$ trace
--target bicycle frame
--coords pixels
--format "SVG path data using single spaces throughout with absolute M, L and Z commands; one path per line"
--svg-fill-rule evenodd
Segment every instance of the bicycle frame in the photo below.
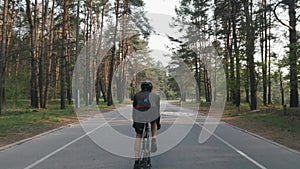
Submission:
M 151 169 L 150 152 L 150 140 L 149 136 L 150 131 L 149 127 L 150 125 L 151 124 L 147 123 L 144 125 L 141 143 L 140 148 L 139 161 L 141 168 L 142 169 Z

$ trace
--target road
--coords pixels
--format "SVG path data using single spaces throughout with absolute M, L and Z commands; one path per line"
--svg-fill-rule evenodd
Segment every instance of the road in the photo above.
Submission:
M 189 125 L 192 127 L 183 140 L 169 150 L 162 153 L 153 154 L 152 161 L 153 169 L 221 169 L 296 169 L 300 168 L 300 154 L 284 147 L 243 131 L 230 125 L 221 122 L 216 130 L 213 134 L 205 143 L 201 144 L 198 141 L 199 133 L 203 130 L 203 116 L 197 116 L 195 124 L 184 121 L 175 125 Z M 105 122 L 100 122 L 87 133 L 79 124 L 74 124 L 34 138 L 5 149 L 2 148 L 0 152 L 0 169 L 88 169 L 129 169 L 133 168 L 134 159 L 116 155 L 100 147 L 95 140 L 91 139 L 90 135 L 97 132 L 97 130 L 104 129 L 108 126 L 113 126 L 114 129 L 127 136 L 134 138 L 134 132 L 131 126 L 132 122 L 116 111 L 112 111 L 104 114 Z M 180 114 L 180 107 L 167 104 L 162 115 L 162 128 L 159 133 L 166 133 Z M 132 107 L 128 106 L 123 109 L 129 116 Z M 162 148 L 163 142 L 158 135 L 158 148 Z M 95 124 L 95 120 L 93 118 L 85 120 L 86 123 Z M 122 144 L 122 140 L 110 140 L 118 144 Z M 108 136 L 103 135 L 100 139 L 105 140 Z M 190 110 L 184 110 L 187 115 Z M 131 147 L 128 147 L 128 151 L 131 151 Z M 170 145 L 172 141 L 170 137 Z

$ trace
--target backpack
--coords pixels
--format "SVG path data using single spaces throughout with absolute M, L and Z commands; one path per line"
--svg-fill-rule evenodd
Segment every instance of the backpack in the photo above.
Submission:
M 150 99 L 149 98 L 149 94 L 151 93 L 146 92 L 142 92 L 144 93 L 139 93 L 138 96 L 137 94 L 135 99 L 136 103 L 135 108 L 140 111 L 146 111 L 150 109 L 151 107 Z

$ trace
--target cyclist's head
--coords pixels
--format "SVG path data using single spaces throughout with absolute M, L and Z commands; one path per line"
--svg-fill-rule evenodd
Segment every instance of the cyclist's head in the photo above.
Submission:
M 142 82 L 141 87 L 142 91 L 150 91 L 151 92 L 153 87 L 152 83 L 148 81 L 144 81 L 146 82 Z

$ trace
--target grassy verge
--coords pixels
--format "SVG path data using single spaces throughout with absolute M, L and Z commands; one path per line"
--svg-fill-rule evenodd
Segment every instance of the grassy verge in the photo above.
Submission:
M 242 105 L 243 107 L 240 112 L 237 112 L 235 106 L 230 104 L 227 104 L 223 117 L 223 121 L 238 127 L 249 131 L 261 136 L 279 143 L 296 150 L 300 152 L 300 114 L 292 113 L 288 115 L 284 115 L 284 111 L 281 106 L 271 107 L 260 106 L 257 111 L 250 111 L 246 105 Z M 300 112 L 300 109 L 297 110 L 293 109 L 289 109 L 286 111 L 295 112 Z
M 253 111 L 247 110 L 241 113 L 235 111 L 232 105 L 230 105 L 226 107 L 225 112 L 225 117 L 235 117 L 239 119 L 248 119 L 251 121 L 255 121 L 263 123 L 265 128 L 275 128 L 279 131 L 295 133 L 298 133 L 300 136 L 300 114 L 298 115 L 296 114 L 284 115 L 284 112 L 282 108 L 278 106 L 279 107 L 275 107 L 269 108 L 271 107 L 265 107 L 261 106 L 257 111 Z
M 181 102 L 177 100 L 170 102 L 172 104 L 185 107 L 192 109 L 201 113 L 207 114 L 209 110 L 210 103 L 201 103 L 201 104 L 194 102 Z
M 60 110 L 60 104 L 58 101 L 50 102 L 48 109 L 40 109 L 38 110 L 29 108 L 30 102 L 27 100 L 20 100 L 17 105 L 9 102 L 4 106 L 2 115 L 0 117 L 0 146 L 3 146 L 25 138 L 31 137 L 33 136 L 50 130 L 61 126 L 76 122 L 78 121 L 76 114 L 72 105 L 68 105 L 65 110 Z M 103 102 L 99 107 L 102 113 L 114 109 L 114 107 L 108 107 Z

